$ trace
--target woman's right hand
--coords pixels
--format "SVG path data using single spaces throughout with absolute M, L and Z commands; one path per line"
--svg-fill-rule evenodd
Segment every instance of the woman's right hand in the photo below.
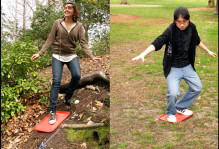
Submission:
M 37 54 L 34 54 L 31 58 L 32 62 L 35 58 L 36 59 L 41 55 Z
M 144 61 L 144 55 L 139 54 L 141 55 L 138 56 L 133 58 L 133 59 L 131 60 L 136 61 L 140 59 L 141 59 L 143 63 Z

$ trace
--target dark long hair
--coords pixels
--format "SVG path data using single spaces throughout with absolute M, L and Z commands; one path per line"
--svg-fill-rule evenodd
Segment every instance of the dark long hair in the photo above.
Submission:
M 78 9 L 76 4 L 74 3 L 68 2 L 64 5 L 71 4 L 72 4 L 74 11 L 74 15 L 73 13 L 72 20 L 75 22 L 77 22 L 77 20 L 80 16 L 80 12 L 79 9 Z M 62 17 L 63 18 L 65 18 L 64 14 Z
M 188 9 L 185 7 L 180 7 L 176 8 L 173 15 L 174 17 L 174 22 L 180 17 L 184 19 L 189 20 L 190 19 L 190 15 Z

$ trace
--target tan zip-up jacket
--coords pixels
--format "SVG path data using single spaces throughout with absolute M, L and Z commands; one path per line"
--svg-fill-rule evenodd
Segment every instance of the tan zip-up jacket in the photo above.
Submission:
M 65 20 L 61 19 L 59 19 L 54 22 L 54 23 L 50 33 L 45 43 L 42 48 L 38 53 L 40 56 L 48 49 L 51 44 L 53 44 L 53 52 L 54 54 L 58 54 L 64 56 L 69 56 L 75 54 L 76 54 L 75 47 L 76 49 L 76 43 L 79 39 L 80 44 L 82 48 L 85 52 L 87 54 L 92 58 L 94 57 L 88 47 L 87 43 L 85 39 L 85 35 L 83 27 L 81 23 L 77 21 L 75 26 L 68 34 L 68 31 L 62 26 L 61 22 Z

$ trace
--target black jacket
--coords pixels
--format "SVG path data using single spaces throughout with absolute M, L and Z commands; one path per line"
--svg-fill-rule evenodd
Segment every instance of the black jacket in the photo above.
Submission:
M 171 23 L 168 28 L 161 34 L 163 35 L 158 36 L 152 43 L 155 47 L 155 51 L 157 51 L 161 49 L 164 44 L 166 44 L 163 60 L 163 69 L 165 77 L 167 77 L 170 72 L 172 60 L 172 50 L 176 49 L 174 48 L 175 44 L 173 39 L 175 38 L 175 34 L 174 34 L 177 27 L 175 23 Z M 196 29 L 196 27 L 191 21 L 189 25 L 191 26 L 192 32 L 191 42 L 189 48 L 189 60 L 194 70 L 195 70 L 194 66 L 195 60 L 196 46 L 199 45 L 200 41 L 200 38 Z

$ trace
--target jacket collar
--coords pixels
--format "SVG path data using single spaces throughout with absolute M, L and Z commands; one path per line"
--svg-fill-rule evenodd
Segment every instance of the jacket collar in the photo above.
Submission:
M 68 32 L 67 29 L 63 24 L 65 19 L 65 17 L 64 16 L 61 20 L 60 18 L 60 24 L 66 31 L 67 32 Z M 78 23 L 78 21 L 76 22 L 75 23 L 73 27 L 70 32 L 73 30 Z

